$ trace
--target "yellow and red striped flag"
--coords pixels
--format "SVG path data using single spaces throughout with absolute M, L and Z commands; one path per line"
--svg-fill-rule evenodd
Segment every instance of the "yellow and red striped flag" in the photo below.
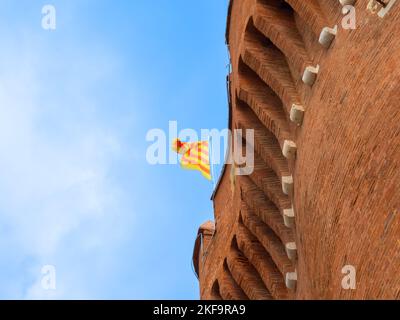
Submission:
M 211 180 L 210 160 L 209 151 L 209 141 L 201 141 L 190 143 L 183 142 L 178 139 L 175 139 L 172 146 L 173 150 L 182 156 L 180 164 L 181 163 L 182 168 L 192 170 L 199 170 L 206 179 Z

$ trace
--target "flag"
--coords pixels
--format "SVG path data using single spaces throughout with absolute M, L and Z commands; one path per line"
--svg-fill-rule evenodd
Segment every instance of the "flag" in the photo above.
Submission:
M 199 170 L 205 179 L 211 180 L 210 162 L 209 149 L 209 141 L 201 141 L 190 143 L 183 142 L 178 139 L 174 139 L 172 146 L 173 150 L 182 156 L 180 164 L 181 164 L 182 168 L 192 170 Z

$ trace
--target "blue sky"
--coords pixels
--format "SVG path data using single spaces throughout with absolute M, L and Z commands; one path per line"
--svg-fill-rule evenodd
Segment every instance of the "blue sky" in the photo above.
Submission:
M 150 144 L 145 138 L 148 130 L 156 127 L 167 131 L 169 120 L 177 120 L 179 129 L 226 128 L 228 115 L 225 80 L 228 60 L 224 39 L 227 7 L 227 0 L 122 1 L 100 0 L 62 0 L 47 2 L 32 0 L 0 0 L 0 141 L 0 299 L 198 299 L 198 284 L 191 267 L 191 256 L 198 225 L 213 217 L 210 197 L 213 186 L 198 173 L 185 171 L 174 165 L 150 166 L 146 160 L 146 150 Z M 53 4 L 57 11 L 57 30 L 47 32 L 41 28 L 42 8 L 44 4 Z M 43 265 L 55 265 L 57 290 L 45 291 L 41 285 Z

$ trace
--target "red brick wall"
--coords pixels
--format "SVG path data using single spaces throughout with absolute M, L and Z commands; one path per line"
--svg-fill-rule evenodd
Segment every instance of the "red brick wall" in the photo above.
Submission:
M 201 298 L 206 299 L 329 299 L 400 298 L 400 124 L 399 98 L 400 60 L 400 3 L 396 3 L 388 15 L 381 18 L 367 10 L 367 1 L 356 1 L 357 27 L 354 31 L 341 29 L 341 6 L 337 0 L 310 1 L 288 0 L 286 4 L 279 0 L 233 0 L 228 27 L 228 38 L 232 61 L 231 86 L 231 128 L 255 129 L 254 145 L 256 156 L 255 172 L 249 177 L 237 177 L 232 187 L 231 166 L 227 166 L 214 198 L 216 225 L 216 231 L 209 244 L 200 254 L 205 256 L 200 274 Z M 356 290 L 344 290 L 341 285 L 344 275 L 341 271 L 346 264 L 357 268 Z M 329 49 L 317 43 L 323 27 L 332 27 L 339 24 L 338 34 Z M 292 104 L 302 105 L 305 110 L 303 123 L 299 127 L 289 119 Z M 306 66 L 321 66 L 315 82 L 312 86 L 303 83 L 302 78 Z M 293 141 L 297 147 L 295 159 L 286 159 L 281 152 L 286 140 Z M 286 195 L 282 189 L 282 176 L 293 176 L 293 194 Z M 285 226 L 283 215 L 293 206 L 295 215 L 295 226 Z M 297 284 L 286 283 L 286 274 L 297 271 Z M 288 243 L 295 243 L 298 250 L 289 254 L 284 250 Z

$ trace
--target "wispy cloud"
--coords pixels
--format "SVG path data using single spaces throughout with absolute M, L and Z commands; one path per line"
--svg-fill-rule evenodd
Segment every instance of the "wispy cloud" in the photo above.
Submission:
M 113 169 L 120 159 L 124 143 L 115 128 L 107 126 L 101 113 L 101 97 L 95 90 L 101 90 L 105 78 L 112 78 L 117 58 L 108 52 L 97 52 L 89 57 L 84 44 L 76 49 L 50 55 L 45 51 L 49 49 L 39 37 L 24 30 L 12 36 L 3 35 L 0 46 L 5 49 L 0 52 L 0 193 L 0 251 L 2 255 L 2 270 L 0 296 L 8 298 L 83 298 L 92 296 L 94 292 L 87 292 L 86 277 L 91 273 L 112 272 L 112 259 L 106 255 L 112 255 L 113 249 L 131 232 L 133 215 L 125 203 L 126 196 L 123 190 L 113 178 Z M 54 264 L 57 269 L 57 290 L 53 292 L 44 291 L 41 285 L 41 267 L 45 264 Z

